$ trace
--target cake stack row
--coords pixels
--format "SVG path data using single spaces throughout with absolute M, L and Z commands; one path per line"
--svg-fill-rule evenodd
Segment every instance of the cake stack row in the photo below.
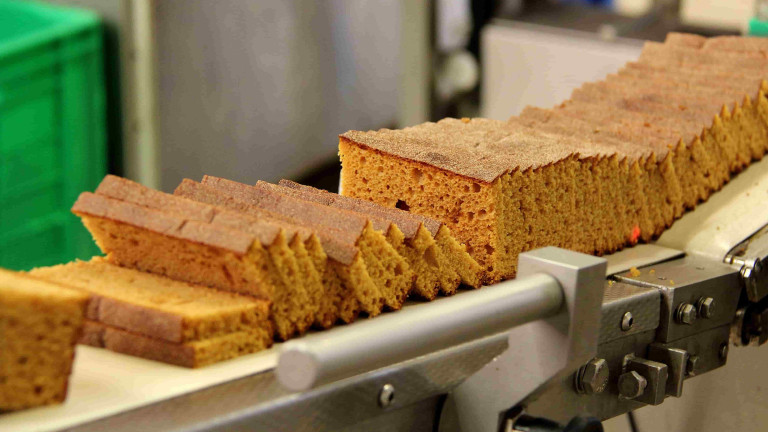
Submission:
M 94 193 L 83 192 L 71 210 L 80 217 L 106 256 L 32 270 L 29 276 L 68 286 L 90 294 L 80 342 L 132 355 L 188 367 L 197 367 L 267 348 L 276 340 L 285 340 L 302 334 L 311 328 L 322 329 L 401 308 L 408 297 L 429 301 L 440 295 L 453 295 L 460 286 L 479 288 L 482 270 L 445 225 L 432 219 L 315 189 L 285 180 L 277 184 L 261 182 L 253 186 L 208 176 L 200 182 L 185 179 L 173 194 L 162 193 L 121 177 L 107 175 Z
M 647 42 L 639 59 L 599 82 L 588 83 L 575 90 L 570 99 L 551 109 L 528 107 L 521 114 L 504 121 L 481 119 L 447 119 L 400 130 L 351 131 L 341 135 L 342 182 L 344 194 L 437 219 L 446 224 L 483 268 L 483 280 L 491 282 L 514 277 L 520 252 L 543 246 L 552 245 L 592 254 L 610 253 L 637 242 L 653 240 L 686 211 L 691 209 L 768 150 L 768 103 L 764 78 L 768 76 L 767 39 L 735 37 L 706 38 L 684 34 L 670 34 L 664 44 Z

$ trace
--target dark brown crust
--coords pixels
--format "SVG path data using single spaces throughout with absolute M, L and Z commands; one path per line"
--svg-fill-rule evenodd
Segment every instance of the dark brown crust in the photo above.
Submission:
M 364 211 L 358 206 L 334 205 L 334 201 L 330 200 L 328 196 L 319 196 L 315 193 L 298 189 L 291 188 L 260 181 L 254 187 L 259 188 L 274 193 L 291 196 L 300 200 L 319 204 L 328 207 L 346 211 L 350 211 L 367 219 L 371 222 L 375 230 L 387 233 L 394 223 L 403 233 L 406 239 L 412 239 L 418 231 L 420 223 L 409 218 L 401 218 L 402 224 L 398 224 L 391 218 L 384 216 L 374 211 Z
M 129 202 L 150 208 L 182 215 L 189 219 L 207 222 L 211 222 L 216 212 L 213 207 L 191 200 L 181 198 L 152 189 L 130 180 L 112 175 L 106 175 L 94 193 L 119 200 Z
M 96 192 L 98 194 L 121 200 L 152 209 L 174 214 L 188 220 L 193 220 L 210 223 L 254 235 L 264 245 L 272 244 L 281 229 L 285 232 L 286 238 L 290 239 L 299 234 L 302 241 L 307 239 L 312 231 L 292 225 L 273 220 L 265 220 L 253 217 L 246 214 L 207 204 L 203 201 L 190 199 L 177 195 L 169 194 L 152 189 L 135 182 L 119 177 L 108 175 L 103 180 Z
M 184 319 L 177 315 L 136 305 L 113 299 L 93 295 L 88 307 L 88 319 L 92 320 L 137 333 L 172 342 L 184 342 Z
M 84 192 L 79 197 L 72 208 L 72 212 L 76 214 L 102 218 L 126 224 L 167 236 L 176 238 L 230 251 L 241 256 L 246 254 L 256 239 L 251 235 L 237 231 L 193 220 L 189 220 L 177 215 L 171 214 L 88 192 Z
M 248 232 L 262 225 L 268 229 L 283 229 L 286 238 L 290 240 L 297 235 L 301 241 L 305 241 L 313 234 L 312 230 L 270 217 L 267 212 L 251 213 L 245 213 L 235 200 L 213 189 L 189 179 L 184 179 L 176 189 L 173 195 L 169 195 L 176 199 L 191 202 L 213 210 L 213 216 L 209 222 L 246 232 Z
M 80 344 L 103 348 L 120 353 L 179 366 L 191 368 L 199 367 L 195 350 L 192 346 L 186 344 L 172 343 L 147 337 L 111 327 L 95 321 L 86 321 L 83 334 L 79 340 Z M 264 338 L 264 348 L 268 348 L 271 344 L 271 338 Z
M 328 228 L 322 228 L 312 229 L 295 225 L 287 222 L 285 217 L 277 213 L 271 212 L 238 199 L 234 196 L 216 188 L 187 179 L 185 179 L 177 188 L 174 193 L 180 196 L 199 201 L 222 208 L 227 208 L 261 220 L 278 224 L 288 231 L 288 227 L 293 227 L 300 235 L 308 234 L 315 233 L 321 241 L 324 249 L 329 258 L 346 265 L 350 265 L 358 253 L 358 249 L 353 242 L 343 241 L 344 233 Z M 231 213 L 218 212 L 214 219 L 214 224 L 223 222 L 220 218 L 228 218 Z
M 686 46 L 697 48 L 700 48 L 705 42 L 708 38 L 698 35 L 683 33 L 671 32 L 667 34 L 664 44 Z
M 310 227 L 320 234 L 327 228 L 334 228 L 333 234 L 337 236 L 345 236 L 340 241 L 356 244 L 365 229 L 368 219 L 352 212 L 331 208 L 312 202 L 305 201 L 286 195 L 273 192 L 265 189 L 211 176 L 205 176 L 202 183 L 215 188 L 232 196 L 236 199 L 279 215 L 295 223 Z
M 395 208 L 385 207 L 369 201 L 340 195 L 329 192 L 283 179 L 278 183 L 281 188 L 302 191 L 308 199 L 331 206 L 374 216 L 385 219 L 397 225 L 408 239 L 415 236 L 420 225 L 424 226 L 434 238 L 442 224 L 436 220 L 428 217 L 419 215 Z
M 367 132 L 350 131 L 340 136 L 340 144 L 346 143 L 373 150 L 390 157 L 395 157 L 411 164 L 415 162 L 450 172 L 459 176 L 488 184 L 493 182 L 504 174 L 549 166 L 574 156 L 575 150 L 521 132 L 506 122 L 479 118 L 462 120 L 448 118 L 435 123 L 426 123 L 399 131 L 385 129 Z
M 697 64 L 705 67 L 710 65 L 715 66 L 726 64 L 738 65 L 739 68 L 755 69 L 762 70 L 768 67 L 768 60 L 760 51 L 733 51 L 714 49 L 701 49 L 685 46 L 664 44 L 656 42 L 645 42 L 639 61 L 644 62 L 661 62 L 671 64 Z

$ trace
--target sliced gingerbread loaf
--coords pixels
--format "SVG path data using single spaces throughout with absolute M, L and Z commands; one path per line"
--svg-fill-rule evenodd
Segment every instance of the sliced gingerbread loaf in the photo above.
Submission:
M 381 295 L 369 274 L 358 248 L 353 244 L 342 242 L 343 234 L 331 229 L 322 229 L 310 236 L 306 247 L 315 262 L 315 267 L 322 270 L 323 282 L 326 294 L 320 301 L 318 305 L 321 315 L 326 313 L 347 323 L 354 321 L 362 307 L 372 316 L 380 313 L 383 302 Z M 264 221 L 277 221 L 285 223 L 279 214 L 272 213 L 239 200 L 221 191 L 186 178 L 175 190 L 173 194 L 203 203 L 236 211 Z
M 364 212 L 357 208 L 334 205 L 330 195 L 320 195 L 314 192 L 262 182 L 258 182 L 256 186 L 277 193 L 285 194 L 303 200 L 350 211 L 368 218 L 373 225 L 375 229 L 383 233 L 392 247 L 407 261 L 415 276 L 411 295 L 429 300 L 434 299 L 441 290 L 446 293 L 454 293 L 460 282 L 460 278 L 453 270 L 445 265 L 441 266 L 442 254 L 439 250 L 433 237 L 420 221 L 404 218 L 397 221 L 380 213 Z M 443 287 L 443 275 L 450 280 L 449 285 Z
M 343 194 L 429 216 L 447 224 L 459 240 L 467 244 L 471 255 L 485 268 L 489 282 L 514 276 L 518 252 L 547 244 L 596 253 L 611 252 L 636 241 L 653 239 L 683 213 L 721 187 L 731 176 L 765 153 L 768 119 L 762 79 L 768 69 L 768 61 L 762 55 L 763 42 L 674 36 L 665 44 L 647 43 L 639 61 L 627 65 L 626 70 L 601 82 L 585 84 L 574 92 L 571 100 L 551 110 L 529 109 L 504 125 L 481 119 L 450 119 L 399 130 L 351 131 L 340 136 Z
M 463 284 L 479 289 L 481 268 L 473 258 L 466 252 L 466 248 L 457 241 L 452 235 L 449 228 L 438 220 L 399 209 L 386 207 L 367 201 L 328 192 L 288 180 L 280 180 L 279 185 L 285 187 L 310 193 L 306 198 L 331 206 L 387 219 L 398 226 L 407 227 L 413 238 L 420 236 L 419 230 L 424 229 L 434 238 L 438 252 L 436 256 L 439 267 L 449 270 L 441 272 L 443 286 L 442 291 L 447 294 L 453 292 L 455 280 L 452 273 L 458 275 Z
M 307 292 L 302 284 L 287 284 L 283 277 L 286 271 L 298 275 L 298 264 L 280 228 L 256 225 L 248 233 L 184 217 L 176 213 L 160 211 L 98 194 L 82 193 L 73 207 L 73 212 L 82 218 L 85 225 L 109 260 L 116 264 L 166 276 L 179 280 L 261 298 L 272 302 L 272 314 L 277 338 L 285 339 L 306 330 L 315 319 Z
M 283 285 L 290 288 L 286 291 L 277 293 L 281 298 L 276 300 L 276 304 L 289 305 L 296 314 L 303 311 L 306 319 L 297 323 L 297 331 L 301 334 L 312 321 L 323 327 L 331 326 L 337 317 L 329 315 L 327 311 L 319 311 L 318 303 L 326 295 L 320 275 L 306 249 L 305 243 L 313 233 L 309 230 L 275 220 L 265 221 L 223 208 L 219 208 L 177 196 L 160 192 L 123 178 L 107 175 L 96 190 L 97 194 L 118 199 L 152 209 L 176 214 L 187 219 L 199 221 L 258 236 L 265 229 L 275 232 L 282 232 L 293 254 L 293 259 L 287 254 L 282 254 L 275 250 L 271 252 L 273 262 Z M 277 331 L 281 338 L 285 336 L 287 330 L 281 328 Z M 300 303 L 308 297 L 307 302 Z M 283 310 L 282 314 L 289 313 Z
M 367 218 L 351 212 L 328 207 L 282 194 L 224 179 L 206 176 L 202 183 L 227 193 L 241 201 L 280 215 L 290 221 L 317 229 L 332 228 L 338 231 L 345 241 L 356 245 L 360 251 L 368 271 L 384 300 L 384 305 L 390 309 L 396 310 L 402 306 L 410 291 L 414 275 L 408 264 L 387 241 L 382 233 L 374 229 L 373 225 Z

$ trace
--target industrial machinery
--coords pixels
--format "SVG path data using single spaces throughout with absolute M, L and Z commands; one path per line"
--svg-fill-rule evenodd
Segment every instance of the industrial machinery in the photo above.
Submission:
M 654 244 L 642 245 L 602 258 L 550 247 L 521 254 L 518 278 L 429 303 L 413 303 L 398 311 L 281 344 L 276 368 L 70 428 L 74 431 L 118 430 L 401 431 L 602 431 L 601 421 L 647 405 L 658 405 L 670 397 L 685 397 L 685 381 L 726 365 L 729 349 L 768 341 L 768 160 L 747 169 L 706 202 L 682 218 Z

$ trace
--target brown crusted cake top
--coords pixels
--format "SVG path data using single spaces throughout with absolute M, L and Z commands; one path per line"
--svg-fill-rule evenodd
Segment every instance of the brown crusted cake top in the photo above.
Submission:
M 273 217 L 267 212 L 255 213 L 243 212 L 236 202 L 230 197 L 221 193 L 214 189 L 205 186 L 190 179 L 184 179 L 171 197 L 175 200 L 191 201 L 199 205 L 211 208 L 214 215 L 210 223 L 223 225 L 246 232 L 263 225 L 283 230 L 287 239 L 292 239 L 295 235 L 302 241 L 306 241 L 312 234 L 311 230 Z
M 208 222 L 213 219 L 215 211 L 212 207 L 190 200 L 177 198 L 171 195 L 150 188 L 130 180 L 112 175 L 106 175 L 94 193 L 155 209 L 165 210 L 184 215 L 192 219 Z
M 102 182 L 95 193 L 167 213 L 174 213 L 188 220 L 194 220 L 208 223 L 212 223 L 248 233 L 253 235 L 265 245 L 273 243 L 277 232 L 282 228 L 288 240 L 297 235 L 303 242 L 311 235 L 311 231 L 277 220 L 264 220 L 207 203 L 203 200 L 194 200 L 184 197 L 161 192 L 124 178 L 108 175 Z
M 635 62 L 629 62 L 619 71 L 619 75 L 631 75 L 637 77 L 646 77 L 651 78 L 656 77 L 666 79 L 668 83 L 676 82 L 703 85 L 708 85 L 712 88 L 724 88 L 737 89 L 744 93 L 756 93 L 764 79 L 758 74 L 740 71 L 729 67 L 693 68 L 670 65 L 658 65 Z
M 762 54 L 764 57 L 768 52 L 768 41 L 763 37 L 750 37 L 723 36 L 707 39 L 702 48 L 705 50 L 726 51 L 741 52 L 754 52 Z
M 73 213 L 112 220 L 165 235 L 231 251 L 241 256 L 248 252 L 254 241 L 259 241 L 263 244 L 271 244 L 279 233 L 279 229 L 263 230 L 258 238 L 254 235 L 199 221 L 187 219 L 177 214 L 152 209 L 101 195 L 85 192 L 79 196 L 72 209 Z
M 277 213 L 272 212 L 240 200 L 225 192 L 205 184 L 199 183 L 189 179 L 184 179 L 173 194 L 222 208 L 232 209 L 228 212 L 217 211 L 213 223 L 232 223 L 228 220 L 233 217 L 232 213 L 241 214 L 248 217 L 257 219 L 263 223 L 270 223 L 279 225 L 290 235 L 294 232 L 298 234 L 303 241 L 312 234 L 316 234 L 321 241 L 326 253 L 331 259 L 349 265 L 359 251 L 353 242 L 343 242 L 346 236 L 343 232 L 330 228 L 313 229 L 288 222 L 286 218 Z
M 296 199 L 350 212 L 362 217 L 371 222 L 375 230 L 386 233 L 394 224 L 399 228 L 407 239 L 412 239 L 416 234 L 420 224 L 411 220 L 405 220 L 402 226 L 398 225 L 390 218 L 383 217 L 372 212 L 362 212 L 358 209 L 335 205 L 325 196 L 318 196 L 310 192 L 298 189 L 289 188 L 261 181 L 258 181 L 254 187 L 272 193 L 286 195 Z
M 572 155 L 559 148 L 547 146 L 546 142 L 537 142 L 535 138 L 524 136 L 509 127 L 506 122 L 479 118 L 463 120 L 448 118 L 435 123 L 427 123 L 400 130 L 383 129 L 369 132 L 351 131 L 341 135 L 341 139 L 363 146 L 444 169 L 466 177 L 490 183 L 507 172 L 537 168 L 555 163 Z
M 403 230 L 405 226 L 414 222 L 422 224 L 430 233 L 433 237 L 437 234 L 442 223 L 434 219 L 421 215 L 395 208 L 385 207 L 375 203 L 366 200 L 344 196 L 283 179 L 279 181 L 279 185 L 288 188 L 305 191 L 313 194 L 319 202 L 328 203 L 327 205 L 337 206 L 348 210 L 374 214 L 383 218 L 388 218 Z
M 368 219 L 352 212 L 331 208 L 315 203 L 267 190 L 263 188 L 248 185 L 225 179 L 209 176 L 205 176 L 202 183 L 229 194 L 236 199 L 280 215 L 304 226 L 334 228 L 346 233 L 355 243 L 362 234 L 368 223 Z
M 616 156 L 621 159 L 628 158 L 639 160 L 645 160 L 653 154 L 663 158 L 670 150 L 665 146 L 654 149 L 643 145 L 638 145 L 628 138 L 621 139 L 612 134 L 608 127 L 604 130 L 584 120 L 566 115 L 556 109 L 550 110 L 532 107 L 526 107 L 520 117 L 512 117 L 508 123 L 521 127 L 521 133 L 528 135 L 538 135 L 545 139 L 554 140 L 553 145 L 569 148 L 573 152 L 585 157 L 601 156 L 606 157 Z M 547 125 L 548 133 L 536 130 L 543 125 Z
M 737 65 L 742 69 L 753 69 L 762 70 L 768 67 L 768 60 L 758 51 L 732 51 L 713 49 L 700 49 L 687 46 L 671 45 L 654 42 L 646 42 L 641 53 L 639 62 L 667 64 L 707 66 L 719 66 L 725 64 Z
M 671 32 L 667 34 L 664 44 L 693 47 L 694 48 L 700 48 L 704 44 L 707 39 L 706 37 L 694 34 L 682 33 L 675 32 Z

